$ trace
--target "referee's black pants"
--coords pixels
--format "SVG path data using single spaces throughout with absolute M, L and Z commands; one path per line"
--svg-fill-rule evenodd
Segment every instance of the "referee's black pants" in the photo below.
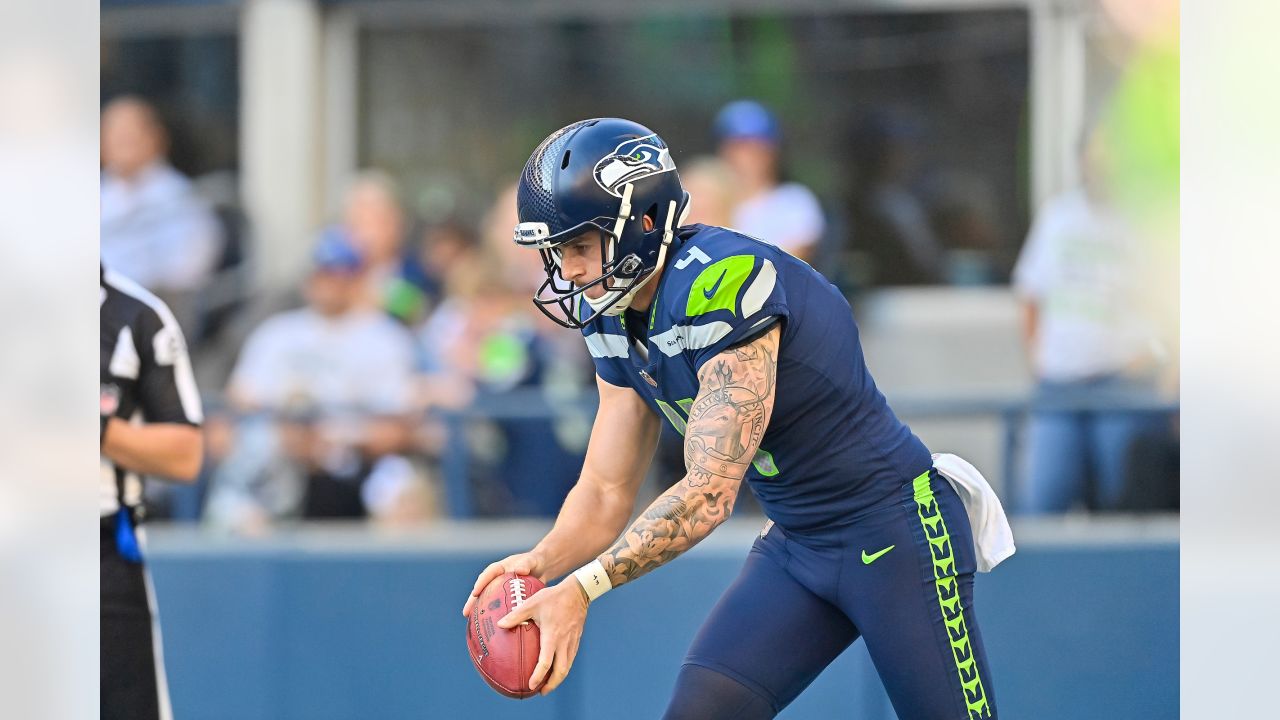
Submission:
M 156 638 L 153 632 L 153 613 L 144 564 L 131 562 L 121 557 L 116 547 L 114 517 L 103 517 L 100 544 L 101 563 L 100 568 L 100 720 L 166 720 L 171 717 L 163 673 L 163 663 L 157 656 Z

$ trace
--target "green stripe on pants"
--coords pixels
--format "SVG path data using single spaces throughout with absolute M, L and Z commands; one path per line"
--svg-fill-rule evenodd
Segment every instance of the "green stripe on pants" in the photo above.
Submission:
M 957 582 L 954 560 L 949 534 L 929 483 L 930 473 L 927 471 L 913 480 L 914 498 L 926 538 L 930 545 L 935 586 L 941 612 L 948 631 L 953 657 L 964 693 L 969 718 L 992 717 L 978 668 L 971 649 Z

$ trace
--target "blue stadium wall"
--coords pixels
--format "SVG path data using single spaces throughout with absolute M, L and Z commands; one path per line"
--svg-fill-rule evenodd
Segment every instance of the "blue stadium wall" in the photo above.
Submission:
M 436 718 L 520 719 L 659 718 L 684 652 L 699 623 L 735 575 L 755 532 L 744 523 L 727 526 L 692 553 L 593 606 L 580 654 L 566 683 L 550 697 L 515 702 L 495 695 L 478 677 L 466 654 L 460 606 L 480 567 L 507 552 L 524 549 L 541 527 L 441 526 L 419 536 L 391 536 L 348 528 L 315 530 L 254 542 L 212 538 L 184 530 L 152 531 L 150 561 L 162 615 L 165 653 L 175 717 L 185 720 L 382 720 Z M 978 576 L 975 593 L 1002 717 L 1017 719 L 1178 718 L 1179 616 L 1177 521 L 1156 528 L 1089 524 L 1069 531 L 1020 532 L 1019 553 L 990 574 Z M 860 641 L 828 668 L 780 717 L 887 720 L 895 717 Z

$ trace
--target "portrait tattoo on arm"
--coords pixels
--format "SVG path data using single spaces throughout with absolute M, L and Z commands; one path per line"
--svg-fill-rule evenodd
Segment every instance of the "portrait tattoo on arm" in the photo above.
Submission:
M 745 345 L 726 350 L 705 363 L 699 373 L 699 393 L 689 411 L 685 435 L 686 476 L 650 505 L 609 550 L 599 558 L 615 587 L 664 564 L 693 546 L 730 516 L 741 483 L 765 433 L 774 404 L 781 324 L 775 322 L 773 327 Z

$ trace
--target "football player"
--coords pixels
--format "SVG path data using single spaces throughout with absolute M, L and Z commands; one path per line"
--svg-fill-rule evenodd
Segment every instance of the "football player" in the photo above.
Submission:
M 554 527 L 533 549 L 492 564 L 481 573 L 462 612 L 468 616 L 481 589 L 505 571 L 550 578 L 574 575 L 540 592 L 498 624 L 506 628 L 531 619 L 541 628 L 541 653 L 530 684 L 547 694 L 561 683 L 573 664 L 590 602 L 678 557 L 729 518 L 744 479 L 769 517 L 739 576 L 705 621 L 681 666 L 665 718 L 773 718 L 855 639 L 863 638 L 899 718 L 996 718 L 992 679 L 973 606 L 974 544 L 964 508 L 954 489 L 935 471 L 927 448 L 890 410 L 867 370 L 849 305 L 839 292 L 810 266 L 769 244 L 725 228 L 680 223 L 689 206 L 668 147 L 654 132 L 622 119 L 592 119 L 571 124 L 547 137 L 532 154 L 520 177 L 516 243 L 540 251 L 548 277 L 533 302 L 557 323 L 582 331 L 596 368 L 600 402 L 580 479 L 566 499 Z M 664 420 L 684 435 L 686 473 L 627 526 Z

